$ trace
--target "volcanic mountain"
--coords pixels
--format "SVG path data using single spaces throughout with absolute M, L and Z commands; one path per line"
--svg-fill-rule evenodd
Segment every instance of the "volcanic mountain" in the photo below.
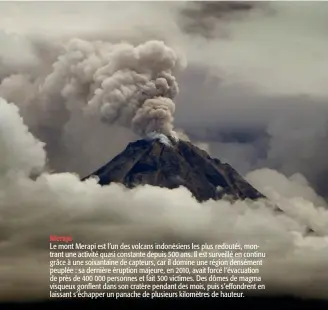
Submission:
M 242 178 L 229 164 L 223 163 L 219 160 L 215 158 L 211 158 L 205 151 L 200 149 L 188 141 L 179 140 L 159 134 L 155 134 L 148 139 L 144 139 L 129 143 L 125 150 L 119 154 L 109 162 L 93 173 L 83 179 L 84 180 L 93 176 L 97 176 L 99 184 L 106 185 L 114 182 L 123 184 L 128 188 L 132 188 L 136 186 L 145 184 L 172 189 L 182 186 L 186 187 L 198 201 L 203 201 L 211 199 L 217 200 L 223 198 L 223 196 L 229 197 L 234 200 L 247 198 L 251 199 L 264 198 L 264 196 Z

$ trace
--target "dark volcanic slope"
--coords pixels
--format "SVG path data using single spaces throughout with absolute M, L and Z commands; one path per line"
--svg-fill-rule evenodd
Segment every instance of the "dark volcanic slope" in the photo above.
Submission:
M 212 158 L 204 151 L 198 148 L 191 143 L 186 141 L 176 141 L 171 138 L 171 145 L 162 143 L 160 139 L 153 139 L 151 140 L 139 140 L 133 143 L 129 143 L 125 150 L 108 163 L 90 175 L 83 179 L 84 180 L 92 176 L 98 176 L 99 180 L 99 184 L 104 185 L 114 182 L 121 183 L 130 188 L 142 184 L 146 184 L 173 189 L 180 186 L 184 186 L 190 190 L 197 200 L 202 201 L 210 199 L 220 199 L 225 194 L 229 195 L 234 199 L 243 199 L 247 198 L 254 199 L 265 197 L 249 184 L 229 165 Z

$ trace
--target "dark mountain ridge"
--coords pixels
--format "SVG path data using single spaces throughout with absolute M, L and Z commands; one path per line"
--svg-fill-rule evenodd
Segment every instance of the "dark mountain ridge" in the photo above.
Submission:
M 106 185 L 114 182 L 124 184 L 127 188 L 132 188 L 138 185 L 147 184 L 171 189 L 183 186 L 187 188 L 199 202 L 211 199 L 217 200 L 227 196 L 234 200 L 239 199 L 254 199 L 263 198 L 265 197 L 246 181 L 229 165 L 209 156 L 206 151 L 200 149 L 190 142 L 176 139 L 162 135 L 158 135 L 154 138 L 144 139 L 129 143 L 125 150 L 119 154 L 109 162 L 93 173 L 84 178 L 84 180 L 94 175 L 99 178 L 99 184 Z

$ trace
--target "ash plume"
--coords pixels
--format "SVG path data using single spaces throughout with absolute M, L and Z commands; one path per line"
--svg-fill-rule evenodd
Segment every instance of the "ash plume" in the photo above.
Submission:
M 131 128 L 135 133 L 143 136 L 154 131 L 168 135 L 173 131 L 173 114 L 176 106 L 172 100 L 178 92 L 178 86 L 173 72 L 178 66 L 178 57 L 173 50 L 160 41 L 149 41 L 143 44 L 136 46 L 127 43 L 113 44 L 102 42 L 91 42 L 75 39 L 68 44 L 65 54 L 61 55 L 54 65 L 54 70 L 45 80 L 42 90 L 47 96 L 61 94 L 67 108 L 73 109 L 79 106 L 87 113 L 98 115 L 102 121 L 111 125 L 116 124 Z

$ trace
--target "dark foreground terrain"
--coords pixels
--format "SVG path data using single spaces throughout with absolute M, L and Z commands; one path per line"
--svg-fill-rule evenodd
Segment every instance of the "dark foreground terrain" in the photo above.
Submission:
M 210 309 L 228 309 L 236 307 L 236 309 L 264 309 L 267 307 L 278 307 L 285 310 L 291 309 L 328 310 L 328 301 L 320 300 L 305 300 L 285 297 L 267 298 L 252 297 L 250 298 L 243 298 L 206 299 L 177 299 L 173 300 L 163 299 L 150 300 L 132 299 L 128 300 L 124 299 L 118 300 L 89 300 L 80 299 L 60 301 L 47 301 L 18 303 L 0 303 L 0 309 L 23 309 L 27 308 L 36 309 L 49 309 L 50 307 L 56 309 L 62 309 L 74 307 L 90 309 L 96 308 L 99 309 L 109 309 L 113 310 L 137 308 L 165 309 L 169 310 L 178 309 L 180 310 L 183 307 L 200 307 Z

